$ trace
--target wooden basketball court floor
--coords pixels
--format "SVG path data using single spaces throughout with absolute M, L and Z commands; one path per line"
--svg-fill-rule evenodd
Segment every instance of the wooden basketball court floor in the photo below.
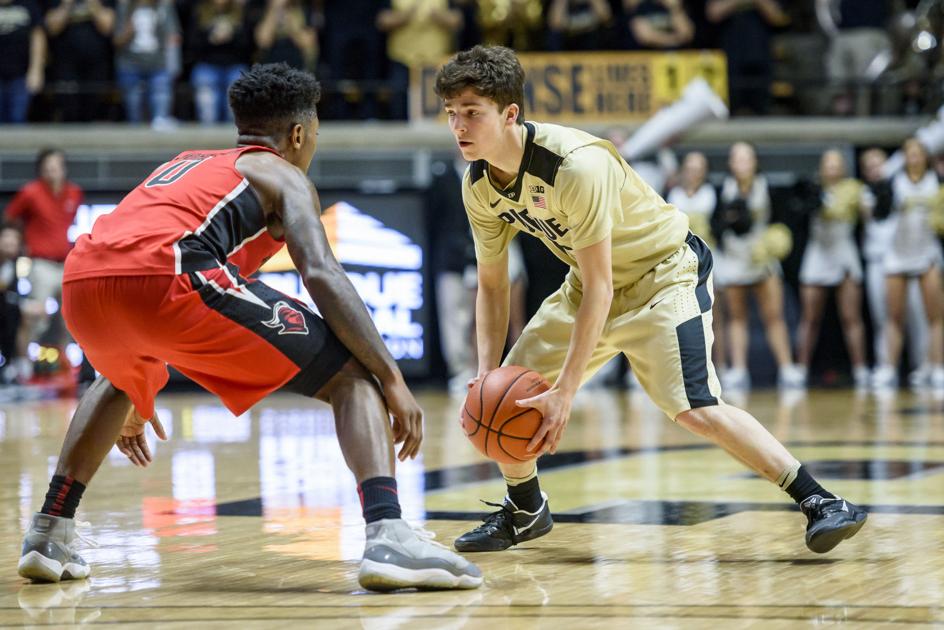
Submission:
M 31 586 L 15 574 L 20 540 L 30 515 L 40 506 L 75 401 L 32 402 L 0 408 L 0 625 L 37 627 L 103 624 L 117 626 L 196 627 L 455 628 L 791 628 L 838 624 L 854 627 L 944 626 L 944 401 L 909 391 L 881 399 L 844 390 L 800 394 L 754 393 L 743 402 L 831 489 L 871 508 L 870 520 L 858 536 L 825 555 L 809 553 L 803 542 L 805 520 L 785 494 L 747 472 L 721 452 L 664 419 L 642 394 L 592 389 L 580 393 L 561 453 L 542 462 L 542 480 L 557 520 L 552 534 L 512 551 L 474 555 L 486 575 L 486 584 L 476 591 L 375 594 L 362 591 L 355 580 L 364 534 L 353 478 L 343 464 L 328 407 L 301 399 L 278 396 L 236 419 L 207 395 L 162 395 L 157 402 L 172 439 L 156 445 L 156 460 L 148 470 L 135 469 L 114 450 L 87 491 L 78 516 L 92 523 L 87 535 L 98 544 L 83 551 L 94 567 L 89 581 Z M 430 390 L 419 395 L 428 417 L 422 457 L 399 468 L 400 494 L 407 518 L 422 522 L 448 544 L 488 510 L 478 499 L 497 501 L 504 493 L 494 468 L 475 454 L 456 421 L 461 400 Z

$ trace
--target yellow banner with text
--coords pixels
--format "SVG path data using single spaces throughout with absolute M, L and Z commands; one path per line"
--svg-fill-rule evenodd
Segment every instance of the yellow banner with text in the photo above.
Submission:
M 621 122 L 646 118 L 679 98 L 685 86 L 694 78 L 701 77 L 727 102 L 727 76 L 725 55 L 718 51 L 683 51 L 661 53 L 633 52 L 523 53 L 518 55 L 526 74 L 524 109 L 526 118 L 554 122 Z M 411 70 L 410 101 L 410 117 L 411 121 L 445 119 L 441 102 L 433 90 L 439 66 L 415 66 Z

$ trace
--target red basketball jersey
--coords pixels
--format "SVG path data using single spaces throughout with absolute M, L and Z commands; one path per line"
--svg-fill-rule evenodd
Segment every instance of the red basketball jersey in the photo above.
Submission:
M 159 167 L 123 199 L 112 213 L 98 218 L 90 234 L 80 236 L 65 263 L 64 281 L 106 276 L 171 275 L 217 268 L 229 262 L 238 266 L 242 275 L 253 274 L 266 259 L 280 249 L 283 243 L 272 238 L 267 231 L 264 212 L 255 193 L 234 164 L 241 155 L 251 151 L 274 151 L 257 145 L 233 149 L 185 152 Z

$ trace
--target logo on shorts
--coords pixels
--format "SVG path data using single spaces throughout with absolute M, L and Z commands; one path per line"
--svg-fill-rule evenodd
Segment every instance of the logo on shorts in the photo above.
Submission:
M 309 331 L 303 313 L 284 301 L 279 301 L 272 308 L 273 317 L 270 320 L 261 322 L 266 326 L 272 328 L 279 328 L 278 335 L 293 334 L 308 334 Z

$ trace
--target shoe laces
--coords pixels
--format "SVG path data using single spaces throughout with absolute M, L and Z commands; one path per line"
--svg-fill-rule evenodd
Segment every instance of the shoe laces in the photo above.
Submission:
M 72 551 L 76 551 L 79 542 L 81 542 L 88 546 L 95 548 L 101 547 L 98 543 L 86 533 L 91 527 L 91 523 L 86 521 L 81 521 L 75 520 L 73 531 L 75 537 L 67 546 Z
M 824 498 L 820 506 L 821 513 L 845 512 L 849 512 L 848 506 L 844 499 L 838 496 L 834 498 Z
M 415 535 L 421 540 L 426 543 L 448 550 L 448 547 L 437 541 L 435 532 L 426 529 L 421 525 L 405 521 Z
M 837 496 L 833 498 L 829 497 L 823 497 L 820 495 L 814 495 L 804 500 L 801 504 L 801 509 L 810 519 L 823 516 L 831 512 L 844 511 L 842 506 L 846 503 L 842 498 Z
M 481 532 L 488 532 L 500 529 L 504 529 L 509 530 L 508 524 L 509 520 L 513 518 L 514 513 L 507 503 L 502 504 L 481 500 L 482 503 L 489 506 L 498 508 L 497 510 L 489 514 L 483 518 L 483 524 L 477 527 L 472 531 Z

